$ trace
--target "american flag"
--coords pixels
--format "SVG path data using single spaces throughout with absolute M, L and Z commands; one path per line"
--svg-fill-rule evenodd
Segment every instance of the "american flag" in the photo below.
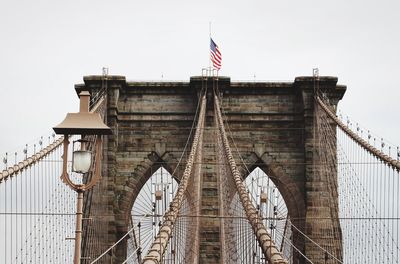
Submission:
M 213 63 L 213 67 L 218 70 L 221 68 L 222 64 L 222 56 L 217 45 L 216 44 L 213 40 L 214 39 L 210 38 L 210 44 L 211 60 Z

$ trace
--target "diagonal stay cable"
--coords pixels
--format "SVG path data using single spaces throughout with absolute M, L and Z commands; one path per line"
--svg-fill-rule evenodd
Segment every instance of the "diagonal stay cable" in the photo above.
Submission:
M 131 226 L 133 227 L 123 236 L 115 243 L 111 246 L 98 257 L 90 263 L 92 264 L 96 263 L 99 260 L 111 250 L 123 240 L 127 236 L 134 230 L 135 226 Z M 137 220 L 140 222 L 141 220 L 149 215 L 151 215 L 151 213 L 150 213 L 146 215 L 144 215 L 141 219 Z
M 324 252 L 330 256 L 334 259 L 339 263 L 343 263 L 343 262 L 328 251 L 322 247 L 316 242 L 308 236 L 298 228 L 295 225 L 291 224 L 292 228 L 293 227 L 302 235 L 314 244 Z

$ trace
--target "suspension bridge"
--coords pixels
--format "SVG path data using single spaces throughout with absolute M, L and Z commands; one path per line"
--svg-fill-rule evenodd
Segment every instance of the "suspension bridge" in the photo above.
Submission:
M 228 78 L 207 73 L 184 82 L 127 82 L 124 76 L 86 76 L 83 84 L 74 85 L 78 96 L 90 92 L 89 112 L 98 115 L 111 128 L 112 134 L 104 137 L 100 150 L 92 142 L 96 136 L 66 135 L 59 137 L 52 133 L 14 152 L 1 153 L 4 168 L 0 172 L 0 263 L 72 263 L 74 259 L 76 234 L 81 233 L 78 263 L 258 263 L 330 263 L 399 263 L 399 225 L 400 149 L 337 111 L 337 104 L 345 94 L 346 86 L 337 84 L 338 78 L 324 76 L 298 77 L 292 82 L 233 82 Z M 94 187 L 80 192 L 83 197 L 82 208 L 77 210 L 78 194 L 60 179 L 65 164 L 71 179 L 79 185 L 89 182 L 95 177 L 92 171 L 83 174 L 73 171 L 71 153 L 66 153 L 62 143 L 70 140 L 97 154 L 95 164 L 100 164 L 101 178 Z M 77 214 L 80 223 L 76 225 Z

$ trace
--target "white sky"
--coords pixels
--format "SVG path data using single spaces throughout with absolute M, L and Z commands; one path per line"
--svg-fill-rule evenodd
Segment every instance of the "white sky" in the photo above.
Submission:
M 338 76 L 340 84 L 348 85 L 348 90 L 341 104 L 343 111 L 379 135 L 396 144 L 400 144 L 400 123 L 398 117 L 400 62 L 400 2 L 387 0 L 375 1 L 310 1 L 155 1 L 106 1 L 102 0 L 68 1 L 42 0 L 29 1 L 13 0 L 0 0 L 0 102 L 1 120 L 0 155 L 7 151 L 22 150 L 22 146 L 43 135 L 62 120 L 67 112 L 78 111 L 78 100 L 72 85 L 82 82 L 83 75 L 101 74 L 102 66 L 108 67 L 110 74 L 125 75 L 128 80 L 143 79 L 159 80 L 163 74 L 165 80 L 189 80 L 190 76 L 199 75 L 203 67 L 208 66 L 209 50 L 209 21 L 212 22 L 213 38 L 220 48 L 223 56 L 222 75 L 230 76 L 234 80 L 252 80 L 255 73 L 257 80 L 284 80 L 293 81 L 296 76 L 311 75 L 313 67 L 318 67 L 321 75 Z

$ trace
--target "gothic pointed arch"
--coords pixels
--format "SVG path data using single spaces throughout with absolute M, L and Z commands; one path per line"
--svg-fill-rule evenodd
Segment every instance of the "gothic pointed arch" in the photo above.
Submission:
M 288 210 L 288 214 L 293 225 L 300 230 L 305 230 L 305 220 L 306 208 L 305 199 L 301 190 L 301 187 L 293 180 L 294 178 L 287 173 L 283 165 L 276 160 L 272 155 L 267 152 L 265 152 L 260 156 L 253 152 L 249 152 L 242 156 L 245 165 L 244 167 L 243 163 L 239 165 L 239 170 L 241 173 L 243 179 L 246 179 L 255 168 L 260 168 L 272 181 L 278 189 L 284 200 Z M 297 248 L 303 251 L 305 242 L 303 236 L 293 228 L 293 233 L 292 237 L 293 243 Z M 299 258 L 298 256 L 293 259 Z

